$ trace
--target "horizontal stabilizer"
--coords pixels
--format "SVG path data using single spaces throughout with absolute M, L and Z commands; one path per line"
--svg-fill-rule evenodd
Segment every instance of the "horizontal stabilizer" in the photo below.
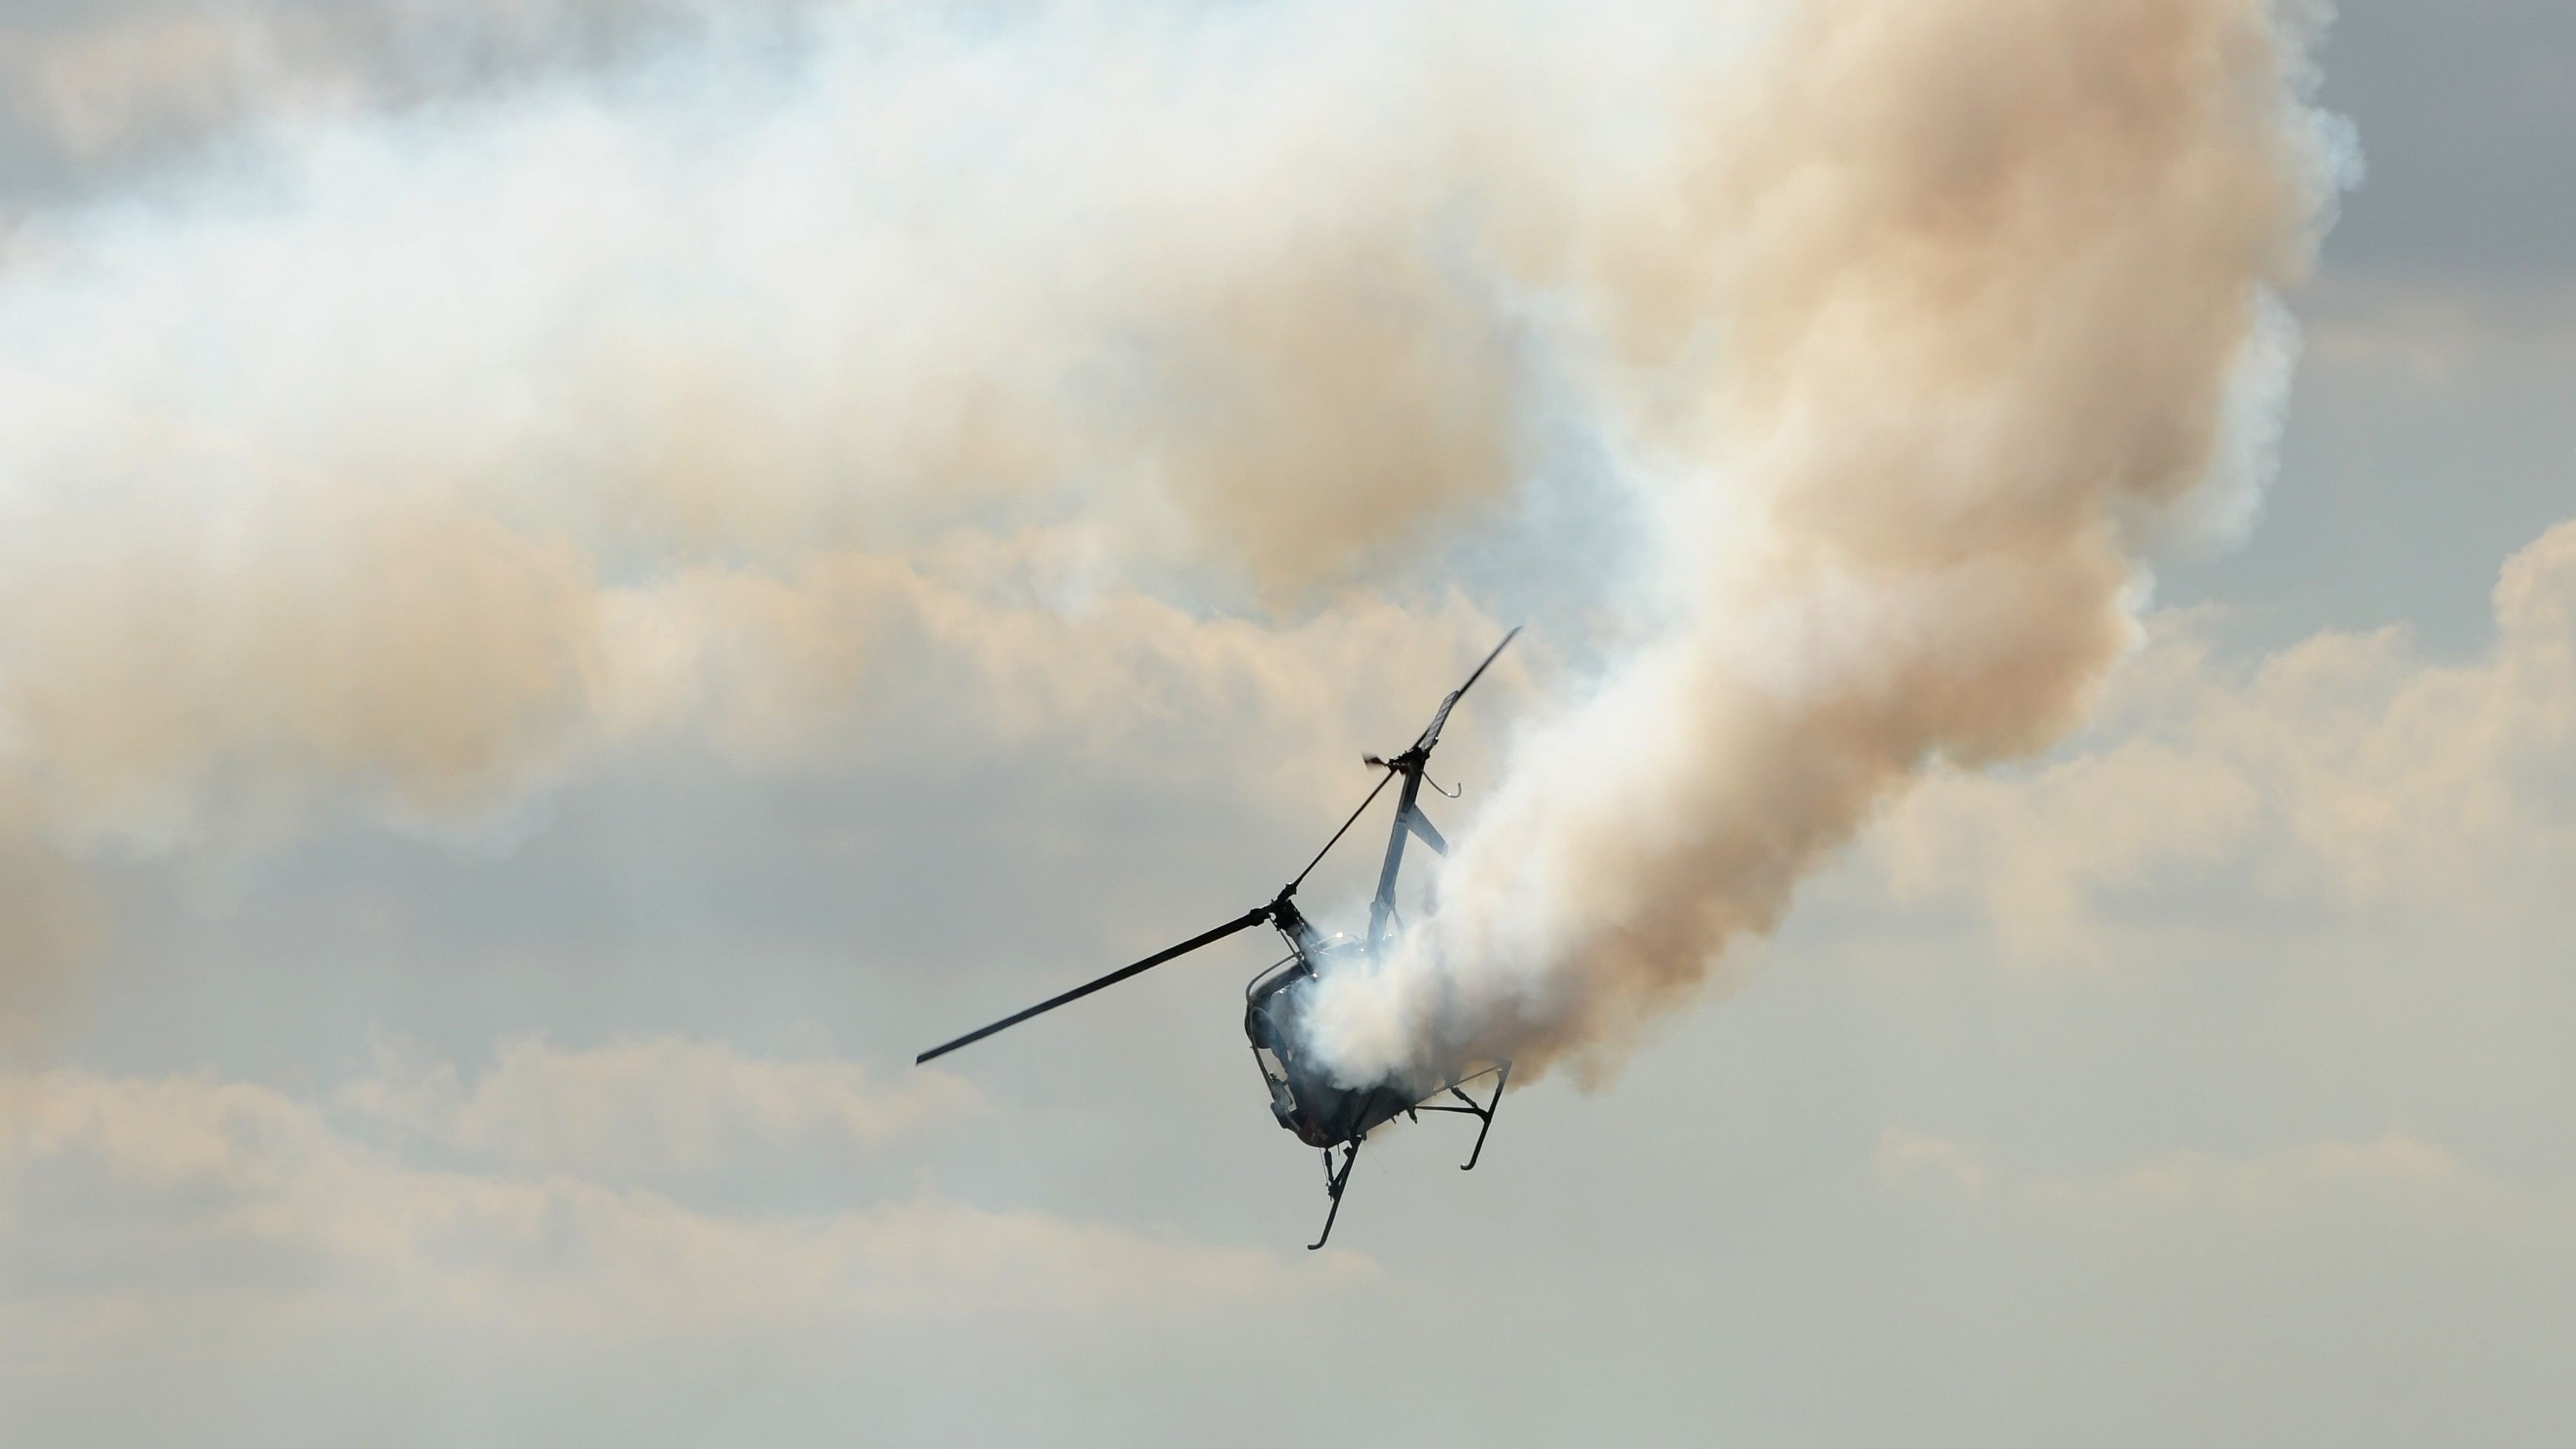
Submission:
M 1404 822 L 1407 828 L 1430 849 L 1445 857 L 1447 852 L 1445 840 L 1422 812 L 1418 808 L 1407 811 Z

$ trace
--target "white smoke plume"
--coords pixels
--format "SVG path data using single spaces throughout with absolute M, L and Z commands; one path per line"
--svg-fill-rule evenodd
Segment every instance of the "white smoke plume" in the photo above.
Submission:
M 1518 362 L 1500 269 L 1464 219 L 1477 100 L 1451 96 L 1435 62 L 1447 37 L 1489 29 L 1462 5 L 1402 15 L 1362 6 L 804 6 L 791 48 L 764 26 L 718 27 L 702 46 L 619 44 L 604 70 L 560 65 L 551 16 L 716 10 L 719 6 L 495 3 L 446 12 L 434 51 L 548 59 L 453 105 L 407 108 L 404 85 L 356 86 L 349 108 L 286 106 L 194 168 L 126 182 L 122 97 L 145 130 L 183 122 L 162 13 L 83 18 L 0 26 L 0 71 L 48 78 L 13 99 L 104 97 L 91 199 L 25 208 L 0 241 L 0 879 L 0 1035 L 19 1037 L 105 926 L 67 862 L 328 808 L 467 818 L 643 734 L 690 730 L 727 749 L 789 749 L 908 689 L 974 676 L 959 704 L 1005 736 L 1071 710 L 1077 739 L 1198 712 L 1302 750 L 1348 736 L 1346 713 L 1491 627 L 1457 595 L 1350 593 L 1512 487 Z M 347 28 L 285 0 L 217 20 L 314 42 L 293 54 L 391 75 L 422 59 L 403 26 Z M 271 54 L 227 31 L 216 59 Z M 238 121 L 229 100 L 200 119 L 212 133 Z
M 1665 0 L 1031 4 L 799 6 L 793 48 L 762 27 L 416 109 L 296 112 L 195 171 L 28 212 L 0 243 L 0 848 L 1 898 L 69 902 L 60 863 L 106 841 L 147 849 L 233 801 L 352 793 L 408 812 L 471 811 L 654 729 L 775 743 L 915 680 L 892 663 L 928 650 L 975 661 L 998 720 L 1197 691 L 1316 734 L 1491 622 L 1422 580 L 1430 559 L 1511 509 L 1572 439 L 1616 470 L 1662 551 L 1659 592 L 1604 633 L 1647 642 L 1588 703 L 1540 731 L 1441 883 L 1447 910 L 1381 977 L 1334 982 L 1331 1050 L 1350 1070 L 1603 1047 L 1694 980 L 1919 764 L 2027 752 L 2062 730 L 2126 638 L 2131 549 L 2234 454 L 2260 454 L 2268 289 L 2298 274 L 2329 195 L 2296 26 L 2263 0 Z M 65 907 L 0 960 L 0 1022 L 98 933 L 92 911 Z M 96 94 L 163 74 L 114 46 L 80 51 Z M 1037 570 L 972 562 L 1044 553 L 1084 560 Z
M 2265 455 L 2290 349 L 2274 291 L 2301 276 L 2326 221 L 2339 161 L 2334 129 L 2306 109 L 2306 27 L 2265 0 L 1824 0 L 1800 8 L 1744 83 L 1709 98 L 1710 151 L 1673 181 L 1665 227 L 1606 239 L 1615 263 L 1657 279 L 1620 296 L 1654 306 L 1616 336 L 1628 358 L 1663 364 L 1705 326 L 1706 364 L 1656 392 L 1639 434 L 1667 479 L 1652 499 L 1670 596 L 1668 622 L 1584 701 L 1527 732 L 1507 780 L 1437 875 L 1439 910 L 1380 965 L 1327 975 L 1312 1018 L 1317 1047 L 1353 1082 L 1508 1058 L 1523 1076 L 1570 1056 L 1579 1074 L 1609 1071 L 1642 1022 L 1723 968 L 1731 948 L 1777 924 L 1799 883 L 1932 761 L 1974 765 L 2029 755 L 2065 735 L 2132 638 L 2138 547 L 2199 511 L 2242 514 Z

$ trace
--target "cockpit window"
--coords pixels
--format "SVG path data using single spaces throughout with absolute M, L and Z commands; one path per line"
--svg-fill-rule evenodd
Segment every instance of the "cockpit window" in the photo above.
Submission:
M 1271 1098 L 1274 1115 L 1283 1123 L 1293 1121 L 1298 1109 L 1296 1097 L 1289 1083 L 1284 1065 L 1275 1052 L 1266 1047 L 1255 1047 L 1256 1060 L 1264 1076 Z

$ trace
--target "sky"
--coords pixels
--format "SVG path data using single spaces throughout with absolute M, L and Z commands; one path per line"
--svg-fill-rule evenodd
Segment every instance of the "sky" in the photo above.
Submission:
M 2247 447 L 2193 453 L 2211 509 L 2123 539 L 2119 647 L 1992 750 L 1954 733 L 1801 853 L 1783 918 L 1690 953 L 1683 985 L 1507 1097 L 1477 1170 L 1447 1118 L 1372 1138 L 1327 1252 L 1317 1162 L 1273 1123 L 1239 1035 L 1239 986 L 1277 952 L 1243 938 L 920 1070 L 915 1051 L 1268 900 L 1504 626 L 1530 630 L 1450 726 L 1433 814 L 1454 841 L 1526 793 L 1554 726 L 1695 617 L 1662 536 L 1767 476 L 1714 444 L 1768 398 L 1664 322 L 1772 317 L 1783 260 L 1656 189 L 1678 175 L 1774 224 L 1814 145 L 1866 164 L 1898 133 L 1957 139 L 1932 198 L 1972 196 L 2013 151 L 1978 98 L 2043 69 L 2070 3 L 1634 5 L 1609 29 L 1573 6 L 696 4 L 694 0 L 34 0 L 0 22 L 0 1437 L 13 1445 L 1025 1444 L 2536 1445 L 2564 1442 L 2576 1306 L 2576 905 L 2576 192 L 2576 13 L 2550 0 L 2343 0 L 2315 46 L 2315 256 L 2276 269 L 2295 335 L 2246 322 Z M 1801 58 L 1864 64 L 1811 34 L 1918 43 L 1887 102 L 1801 108 Z M 1677 746 L 1574 772 L 1647 794 L 1741 762 Z M 1303 899 L 1347 927 L 1367 851 L 1336 855 Z M 1896 347 L 1852 424 L 1905 423 L 1909 349 Z M 2158 318 L 2103 301 L 2085 355 L 2123 359 Z M 1678 376 L 1734 400 L 1706 416 L 1658 387 Z M 1979 277 L 2057 277 L 2043 248 Z

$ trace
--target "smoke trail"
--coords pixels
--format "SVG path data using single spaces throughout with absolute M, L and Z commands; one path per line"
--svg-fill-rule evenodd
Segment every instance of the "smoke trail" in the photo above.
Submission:
M 470 808 L 655 720 L 652 703 L 711 692 L 662 677 L 687 640 L 737 631 L 814 642 L 772 654 L 764 692 L 792 716 L 864 694 L 850 662 L 930 615 L 1020 628 L 1005 609 L 937 605 L 911 565 L 965 533 L 1022 540 L 1079 515 L 1098 540 L 1107 592 L 1157 570 L 1185 594 L 1316 603 L 1508 485 L 1514 445 L 1506 320 L 1437 217 L 1460 171 L 1437 98 L 1412 71 L 1430 35 L 1374 21 L 1380 46 L 1341 47 L 1362 12 L 1324 4 L 1210 19 L 1173 6 L 1123 20 L 1039 4 L 951 22 L 914 8 L 855 3 L 815 17 L 815 53 L 789 63 L 753 42 L 466 110 L 314 125 L 228 172 L 30 221 L 0 276 L 0 785 L 23 785 L 35 834 L 163 833 L 210 790 L 384 785 L 407 808 Z M 865 611 L 829 579 L 889 579 Z M 1108 609 L 1102 627 L 1164 628 L 1163 615 Z M 727 571 L 798 590 L 710 588 Z M 729 687 L 745 667 L 697 650 Z M 731 699 L 728 729 L 764 734 Z
M 1670 623 L 1585 700 L 1520 739 L 1508 779 L 1438 874 L 1438 911 L 1377 968 L 1328 975 L 1313 1018 L 1320 1049 L 1353 1081 L 1508 1057 L 1522 1074 L 1564 1058 L 1589 1075 L 1609 1070 L 1642 1021 L 1720 970 L 1729 947 L 1778 923 L 1797 884 L 1933 759 L 1973 765 L 2036 752 L 2067 732 L 2135 631 L 2129 611 L 2138 545 L 2208 490 L 2243 495 L 2265 448 L 2289 350 L 2272 293 L 2306 266 L 2332 197 L 2332 132 L 2305 110 L 2305 27 L 2263 0 L 1818 0 L 1795 15 L 1754 75 L 1713 107 L 1705 163 L 1680 172 L 1668 228 L 1609 239 L 1596 272 L 1626 362 L 1670 365 L 1704 321 L 1725 328 L 1687 392 L 1665 387 L 1638 432 L 1670 481 L 1653 498 L 1670 589 Z
M 1648 620 L 1671 625 L 1588 704 L 1541 733 L 1442 885 L 1452 908 L 1383 980 L 1336 982 L 1337 1050 L 1354 1069 L 1475 1050 L 1541 1055 L 1605 1040 L 1779 912 L 1795 879 L 1928 755 L 1991 759 L 2044 744 L 2121 645 L 2134 530 L 2185 497 L 2229 445 L 2229 371 L 2262 336 L 2260 290 L 2297 272 L 2322 200 L 2296 99 L 2299 48 L 2261 0 L 1810 0 L 1790 10 L 1673 1 L 1174 4 L 814 7 L 797 57 L 750 42 L 434 110 L 293 124 L 188 182 L 28 217 L 0 259 L 0 777 L 11 806 L 0 874 L 114 834 L 151 843 L 221 793 L 377 792 L 409 810 L 471 809 L 650 728 L 776 740 L 907 679 L 885 660 L 929 648 L 991 663 L 987 714 L 1007 722 L 1138 694 L 1079 665 L 1257 680 L 1171 686 L 1321 725 L 1320 691 L 1373 702 L 1410 618 L 1482 634 L 1472 611 L 1420 587 L 1426 558 L 1506 509 L 1560 433 L 1626 467 L 1668 556 Z M 965 536 L 1001 552 L 1072 528 L 1098 556 L 1089 614 L 924 563 Z M 1283 669 L 1260 642 L 1332 649 L 1332 668 Z M 51 958 L 86 938 L 69 922 L 42 935 Z

